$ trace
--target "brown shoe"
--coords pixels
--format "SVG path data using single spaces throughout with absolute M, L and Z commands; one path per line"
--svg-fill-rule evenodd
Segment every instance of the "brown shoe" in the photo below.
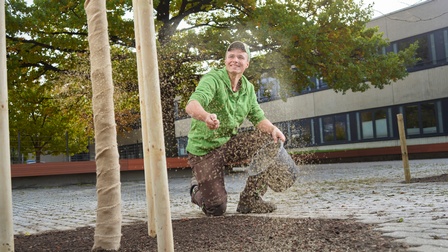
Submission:
M 237 207 L 237 212 L 244 214 L 251 213 L 270 213 L 277 209 L 276 208 L 275 204 L 262 200 L 262 198 L 258 196 L 254 196 L 256 197 L 248 198 L 241 198 L 240 196 L 240 200 Z

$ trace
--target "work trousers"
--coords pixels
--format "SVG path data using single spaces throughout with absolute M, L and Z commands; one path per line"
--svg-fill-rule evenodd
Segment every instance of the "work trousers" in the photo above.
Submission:
M 273 140 L 271 135 L 257 130 L 253 131 L 240 133 L 232 137 L 227 143 L 220 147 L 203 156 L 188 155 L 188 162 L 198 183 L 198 191 L 192 195 L 192 202 L 200 206 L 205 214 L 217 216 L 224 214 L 227 207 L 227 194 L 224 181 L 225 169 L 227 165 L 244 161 L 252 158 L 256 151 L 267 146 L 275 146 L 270 144 Z M 266 174 L 260 174 L 248 177 L 245 188 L 241 194 L 242 197 L 263 196 L 267 190 Z

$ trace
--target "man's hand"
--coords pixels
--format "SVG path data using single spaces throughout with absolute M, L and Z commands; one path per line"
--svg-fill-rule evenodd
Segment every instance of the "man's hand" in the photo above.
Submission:
M 219 128 L 220 123 L 218 119 L 216 114 L 211 114 L 204 110 L 204 109 L 198 101 L 194 100 L 192 100 L 187 104 L 186 108 L 186 112 L 193 118 L 197 120 L 203 121 L 209 129 L 213 130 Z
M 218 128 L 219 128 L 220 122 L 217 118 L 217 115 L 215 114 L 210 114 L 206 117 L 205 122 L 206 124 L 209 129 L 214 130 Z
M 265 132 L 271 135 L 275 143 L 277 143 L 279 139 L 280 140 L 284 142 L 286 141 L 286 138 L 280 129 L 279 129 L 274 125 L 267 119 L 264 119 L 256 125 L 257 128 L 263 132 Z
M 284 135 L 278 128 L 274 126 L 274 128 L 271 133 L 271 134 L 273 138 L 275 143 L 277 143 L 278 140 L 282 140 L 280 141 L 284 142 L 286 141 L 286 137 Z

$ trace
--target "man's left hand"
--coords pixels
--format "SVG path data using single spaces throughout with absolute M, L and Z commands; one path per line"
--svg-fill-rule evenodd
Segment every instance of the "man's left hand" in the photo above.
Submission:
M 282 140 L 280 141 L 284 142 L 286 141 L 286 138 L 282 132 L 276 127 L 275 126 L 271 133 L 272 136 L 275 143 L 277 143 L 278 140 Z

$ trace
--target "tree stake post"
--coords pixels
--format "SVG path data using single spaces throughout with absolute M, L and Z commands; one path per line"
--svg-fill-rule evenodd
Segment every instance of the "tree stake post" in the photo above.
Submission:
M 149 0 L 133 0 L 134 12 L 138 18 L 133 22 L 138 22 L 136 26 L 136 40 L 138 37 L 140 43 L 135 46 L 140 57 L 136 62 L 141 65 L 138 73 L 143 75 L 138 78 L 139 82 L 139 91 L 143 91 L 140 95 L 142 109 L 141 112 L 145 114 L 144 118 L 148 121 L 148 125 L 142 129 L 142 137 L 148 136 L 144 151 L 147 155 L 144 156 L 145 160 L 149 155 L 149 167 L 145 165 L 145 178 L 151 177 L 149 181 L 152 185 L 152 195 L 147 195 L 147 204 L 149 209 L 154 209 L 158 247 L 158 251 L 174 251 L 171 217 L 167 170 L 164 138 L 162 118 L 161 95 L 160 87 L 156 45 L 153 9 L 153 2 Z
M 0 80 L 0 158 L 0 236 L 0 252 L 14 251 L 13 215 L 12 212 L 12 195 L 10 154 L 9 123 L 8 100 L 7 75 L 6 54 L 6 35 L 5 12 L 5 0 L 0 0 Z
M 401 148 L 402 158 L 404 170 L 405 178 L 406 183 L 410 183 L 411 177 L 409 165 L 408 154 L 406 140 L 406 136 L 404 126 L 403 115 L 401 114 L 397 114 L 397 120 L 399 132 Z
M 145 100 L 143 99 L 144 89 L 142 66 L 141 45 L 141 40 L 139 30 L 139 20 L 138 11 L 134 10 L 134 19 L 135 41 L 136 46 L 137 50 L 136 52 L 138 75 L 140 107 L 141 122 L 142 132 L 142 139 L 144 168 L 146 197 L 147 206 L 148 226 L 148 235 L 151 237 L 156 237 L 156 229 L 154 211 L 154 201 L 151 178 L 150 170 L 149 153 L 148 143 L 149 139 L 148 134 L 149 124 L 146 116 L 147 114 Z M 137 6 L 137 0 L 133 0 L 133 6 Z

